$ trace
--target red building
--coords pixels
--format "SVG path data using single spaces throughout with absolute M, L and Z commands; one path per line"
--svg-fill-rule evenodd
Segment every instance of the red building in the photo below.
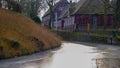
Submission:
M 104 27 L 102 26 L 106 25 L 106 28 L 112 28 L 115 20 L 114 21 L 113 10 L 112 12 L 111 8 L 107 9 L 108 13 L 107 14 L 106 20 L 107 18 L 106 24 L 105 25 L 104 13 L 104 5 L 103 1 L 99 0 L 91 0 L 93 1 L 89 0 L 81 0 L 76 4 L 74 5 L 76 6 L 70 5 L 65 9 L 67 10 L 63 10 L 60 16 L 59 17 L 58 19 L 53 22 L 54 27 L 53 28 L 61 30 L 68 30 L 72 31 L 77 30 L 84 30 L 88 29 L 88 24 L 89 26 L 89 28 L 92 29 L 99 29 Z

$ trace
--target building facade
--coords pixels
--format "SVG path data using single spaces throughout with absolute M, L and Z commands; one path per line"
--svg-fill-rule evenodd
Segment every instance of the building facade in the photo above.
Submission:
M 70 3 L 66 0 L 60 0 L 59 2 L 54 5 L 53 10 L 53 22 L 58 22 L 60 16 Z M 48 10 L 42 18 L 43 25 L 46 27 L 49 27 L 50 14 L 50 10 L 48 8 Z M 52 25 L 52 28 L 54 28 L 54 23 L 50 24 Z
M 113 12 L 111 9 L 107 9 L 107 13 L 108 11 L 106 19 L 106 23 L 105 24 L 104 11 L 104 5 L 103 1 L 99 0 L 91 0 L 93 1 L 89 0 L 81 0 L 76 4 L 74 4 L 76 5 L 72 7 L 72 12 L 70 9 L 71 6 L 67 7 L 66 10 L 64 10 L 59 18 L 58 17 L 56 22 L 56 20 L 53 22 L 54 26 L 53 28 L 59 30 L 64 30 L 77 31 L 91 29 L 99 29 L 104 27 L 105 26 L 107 28 L 112 28 L 115 21 L 114 17 Z

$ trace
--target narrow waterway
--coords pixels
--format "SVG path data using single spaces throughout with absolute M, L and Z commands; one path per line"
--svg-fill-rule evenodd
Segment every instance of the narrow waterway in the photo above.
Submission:
M 19 57 L 13 58 L 15 59 L 0 60 L 0 68 L 120 68 L 120 55 L 119 57 L 120 51 L 119 53 L 120 47 L 118 46 L 104 45 L 100 44 L 84 43 L 77 43 L 63 42 L 62 46 L 59 48 L 54 49 L 43 52 L 38 53 L 26 56 Z

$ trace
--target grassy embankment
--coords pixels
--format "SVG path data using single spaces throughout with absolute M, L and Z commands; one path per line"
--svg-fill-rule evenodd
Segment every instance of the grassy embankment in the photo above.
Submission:
M 60 40 L 52 33 L 40 25 L 37 24 L 30 19 L 18 13 L 7 10 L 0 9 L 0 59 L 7 58 L 9 58 L 23 55 L 28 54 L 29 54 L 33 53 L 37 51 L 50 49 L 56 47 L 60 46 L 61 44 Z

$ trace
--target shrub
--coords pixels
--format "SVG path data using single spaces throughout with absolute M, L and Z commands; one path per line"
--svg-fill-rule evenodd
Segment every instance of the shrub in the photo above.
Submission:
M 107 37 L 101 36 L 90 36 L 92 42 L 96 42 L 107 43 Z
M 63 40 L 74 41 L 84 41 L 88 42 L 86 41 L 92 42 L 96 42 L 107 43 L 107 36 L 104 36 L 104 33 L 103 35 L 97 34 L 90 34 L 83 32 L 72 32 L 58 31 L 52 31 L 54 32 L 61 36 L 63 39 Z
M 116 40 L 117 38 L 117 43 L 120 44 L 120 36 L 117 36 Z
M 41 24 L 41 21 L 39 17 L 37 16 L 32 19 L 37 23 Z

